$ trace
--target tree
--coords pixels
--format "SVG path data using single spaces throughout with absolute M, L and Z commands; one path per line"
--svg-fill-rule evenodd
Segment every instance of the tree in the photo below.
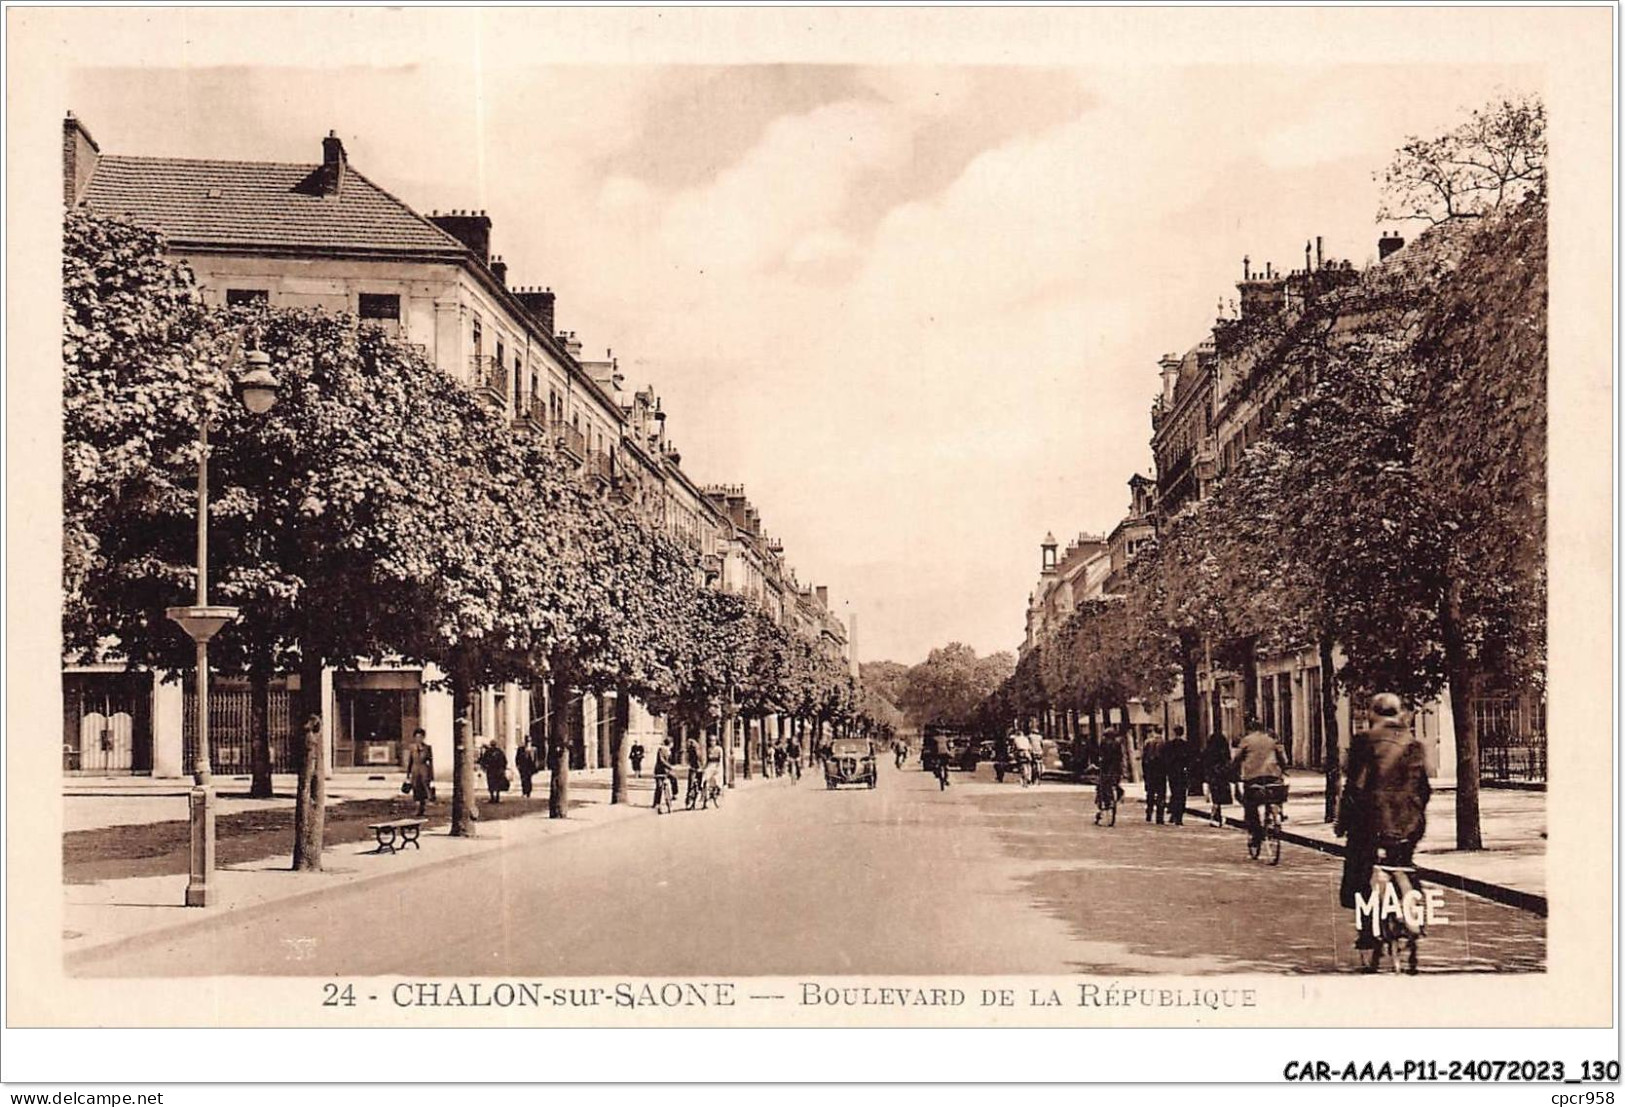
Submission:
M 895 707 L 899 702 L 909 666 L 893 661 L 885 660 L 872 662 L 860 662 L 860 679 L 870 692 L 888 701 Z
M 1542 191 L 1491 219 L 1473 236 L 1463 259 L 1430 298 L 1414 353 L 1421 368 L 1413 466 L 1440 525 L 1447 584 L 1439 609 L 1444 665 L 1449 676 L 1457 750 L 1457 846 L 1463 849 L 1481 848 L 1478 805 L 1479 737 L 1470 698 L 1486 678 L 1543 697 L 1546 659 L 1547 293 L 1546 205 Z
M 930 651 L 927 659 L 909 670 L 898 706 L 916 726 L 931 723 L 964 726 L 980 701 L 996 688 L 1001 680 L 1014 670 L 1014 659 L 1007 653 L 996 653 L 980 659 L 971 647 L 956 642 Z
M 1211 503 L 1231 526 L 1230 547 L 1262 544 L 1277 549 L 1278 579 L 1241 579 L 1243 591 L 1271 594 L 1276 616 L 1318 639 L 1323 670 L 1330 670 L 1333 639 L 1347 657 L 1336 678 L 1355 695 L 1386 689 L 1418 702 L 1449 686 L 1457 732 L 1457 848 L 1479 849 L 1477 739 L 1470 696 L 1486 676 L 1538 689 L 1544 669 L 1545 204 L 1533 191 L 1521 204 L 1489 210 L 1480 222 L 1434 226 L 1396 258 L 1322 300 L 1263 357 L 1302 382 L 1267 440 L 1254 445 Z
M 320 714 L 321 673 L 326 666 L 386 656 L 428 660 L 504 604 L 488 604 L 504 540 L 482 476 L 494 470 L 480 446 L 508 440 L 503 425 L 466 390 L 410 350 L 347 316 L 298 311 L 203 312 L 185 270 L 161 257 L 162 240 L 127 224 L 72 212 L 65 225 L 65 561 L 69 584 L 63 634 L 70 646 L 89 652 L 111 649 L 131 663 L 182 670 L 189 665 L 190 646 L 162 615 L 165 607 L 186 599 L 194 574 L 196 438 L 200 413 L 212 420 L 210 555 L 213 598 L 242 608 L 242 620 L 214 639 L 210 658 L 222 668 L 298 669 L 305 702 L 297 717 Z M 283 390 L 270 415 L 254 418 L 229 400 L 228 378 L 246 341 L 270 353 Z M 322 784 L 318 751 L 301 777 L 294 849 L 295 868 L 320 867 Z
M 1410 136 L 1381 177 L 1386 195 L 1377 220 L 1424 220 L 1435 224 L 1458 218 L 1478 218 L 1506 204 L 1515 204 L 1532 194 L 1545 195 L 1547 150 L 1545 109 L 1538 97 L 1509 97 L 1472 111 L 1467 120 L 1446 134 L 1427 139 Z

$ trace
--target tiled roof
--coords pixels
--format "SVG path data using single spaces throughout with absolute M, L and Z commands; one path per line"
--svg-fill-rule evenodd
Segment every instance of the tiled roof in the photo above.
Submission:
M 180 159 L 156 157 L 105 156 L 100 159 L 82 200 L 86 206 L 104 215 L 124 215 L 141 224 L 161 229 L 175 245 L 223 246 L 456 255 L 467 253 L 463 245 L 347 165 L 340 196 L 321 196 L 298 190 L 321 166 L 291 164 Z

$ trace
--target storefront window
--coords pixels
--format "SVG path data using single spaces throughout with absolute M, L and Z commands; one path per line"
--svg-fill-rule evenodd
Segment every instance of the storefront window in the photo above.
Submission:
M 415 671 L 340 673 L 335 675 L 335 697 L 337 713 L 335 732 L 335 762 L 337 768 L 391 768 L 404 765 L 404 753 L 420 717 L 420 674 Z

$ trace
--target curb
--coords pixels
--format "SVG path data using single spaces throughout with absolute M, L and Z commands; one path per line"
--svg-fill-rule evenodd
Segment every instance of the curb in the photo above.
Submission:
M 1545 896 L 1519 890 L 1416 863 L 1415 868 L 1419 878 L 1535 914 L 1543 918 L 1548 915 L 1548 901 Z M 1307 836 L 1282 828 L 1281 839 L 1285 842 L 1340 858 L 1345 857 L 1346 849 L 1341 844 Z M 1245 830 L 1245 821 L 1229 816 L 1223 816 L 1223 822 L 1230 827 Z
M 239 921 L 309 902 L 332 893 L 363 886 L 383 885 L 410 879 L 415 875 L 529 844 L 569 837 L 601 827 L 616 825 L 652 811 L 642 803 L 612 804 L 598 805 L 606 814 L 589 818 L 551 820 L 541 813 L 512 821 L 515 825 L 524 825 L 530 819 L 536 827 L 557 826 L 553 832 L 539 830 L 517 839 L 479 838 L 465 839 L 478 845 L 457 855 L 416 863 L 406 868 L 380 869 L 345 882 L 295 891 L 290 894 L 238 906 L 225 905 L 207 910 L 208 914 L 63 952 L 63 966 L 69 969 L 90 970 L 101 960 L 173 939 L 179 935 L 205 930 L 229 916 Z M 755 781 L 743 781 L 739 791 L 755 791 Z M 341 849 L 346 845 L 365 845 L 360 841 L 329 848 Z

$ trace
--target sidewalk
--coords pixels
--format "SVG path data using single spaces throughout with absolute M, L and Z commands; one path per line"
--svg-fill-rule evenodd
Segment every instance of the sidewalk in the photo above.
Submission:
M 216 870 L 217 904 L 205 909 L 182 907 L 186 875 L 139 876 L 64 885 L 63 946 L 70 963 L 102 951 L 207 926 L 226 912 L 261 911 L 365 882 L 380 882 L 527 843 L 538 843 L 630 818 L 651 817 L 652 781 L 648 775 L 631 779 L 627 804 L 609 804 L 609 770 L 574 771 L 571 775 L 571 811 L 568 819 L 548 819 L 543 805 L 537 814 L 477 822 L 475 838 L 452 838 L 444 825 L 424 831 L 421 848 L 379 855 L 371 838 L 331 845 L 323 851 L 323 870 L 316 874 L 291 872 L 288 852 Z M 185 820 L 188 782 L 72 777 L 64 786 L 67 831 Z M 292 807 L 293 777 L 275 777 L 276 799 L 247 800 L 245 783 L 219 779 L 219 814 Z M 340 777 L 329 781 L 328 804 L 398 795 L 398 778 L 381 781 Z M 728 795 L 785 782 L 739 779 Z M 534 779 L 535 794 L 545 799 L 549 778 L 543 773 Z M 439 782 L 442 814 L 449 805 L 450 781 Z M 301 951 L 290 946 L 287 957 L 298 960 Z
M 1481 789 L 1480 810 L 1483 850 L 1466 852 L 1455 849 L 1455 791 L 1453 781 L 1436 784 L 1427 812 L 1427 833 L 1416 850 L 1415 861 L 1423 878 L 1544 915 L 1546 911 L 1546 792 L 1520 789 Z M 1285 806 L 1284 841 L 1342 857 L 1343 843 L 1324 820 L 1325 782 L 1322 776 L 1299 773 L 1289 778 L 1290 798 Z M 1122 815 L 1143 817 L 1144 791 L 1142 782 L 1125 786 L 1127 794 Z M 1204 797 L 1192 796 L 1187 805 L 1187 823 L 1207 821 L 1208 804 Z M 1239 802 L 1225 808 L 1225 823 L 1241 828 L 1241 809 Z

